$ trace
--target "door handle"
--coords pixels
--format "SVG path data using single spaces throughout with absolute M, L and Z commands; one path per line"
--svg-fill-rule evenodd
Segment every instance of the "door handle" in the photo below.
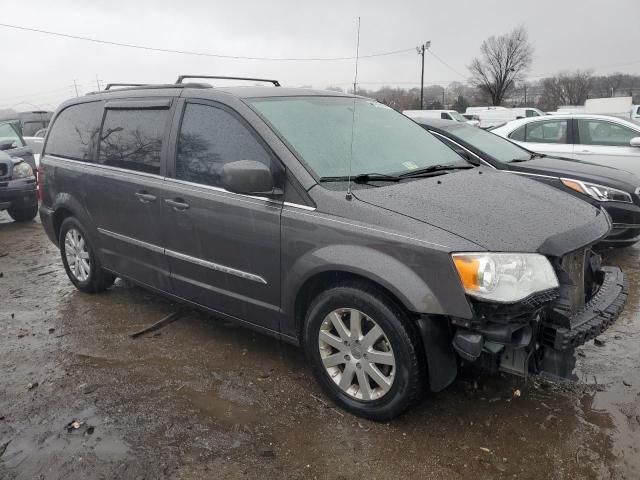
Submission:
M 167 205 L 171 206 L 174 210 L 179 211 L 183 211 L 189 209 L 190 205 L 180 198 L 175 198 L 177 199 L 166 199 L 164 200 Z
M 136 192 L 135 195 L 139 200 L 142 203 L 149 203 L 154 201 L 158 198 L 154 195 L 150 194 L 147 191 L 143 190 L 142 191 Z

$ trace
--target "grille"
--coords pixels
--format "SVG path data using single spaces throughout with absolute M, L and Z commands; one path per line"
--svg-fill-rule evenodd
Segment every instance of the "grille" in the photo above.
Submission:
M 0 163 L 0 178 L 5 177 L 8 175 L 8 165 L 5 163 Z

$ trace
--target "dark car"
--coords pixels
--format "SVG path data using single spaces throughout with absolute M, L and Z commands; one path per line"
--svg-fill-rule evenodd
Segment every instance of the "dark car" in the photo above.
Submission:
M 169 297 L 302 346 L 319 383 L 338 404 L 352 412 L 378 421 L 393 418 L 419 398 L 424 388 L 439 392 L 454 380 L 462 362 L 526 376 L 530 371 L 570 377 L 575 359 L 573 349 L 607 328 L 619 315 L 626 297 L 623 274 L 619 268 L 603 267 L 591 247 L 609 234 L 611 223 L 607 213 L 557 189 L 484 166 L 475 167 L 408 118 L 373 100 L 331 92 L 276 87 L 245 87 L 213 88 L 206 84 L 184 84 L 180 78 L 177 84 L 143 86 L 102 92 L 66 101 L 55 114 L 42 153 L 42 223 L 50 239 L 60 248 L 62 261 L 70 280 L 81 292 L 103 292 L 119 276 Z
M 488 166 L 519 175 L 523 175 L 550 185 L 572 194 L 606 210 L 612 218 L 613 226 L 612 231 L 599 245 L 610 247 L 622 247 L 632 245 L 640 239 L 640 179 L 628 172 L 609 167 L 584 162 L 577 160 L 551 156 L 532 152 L 504 138 L 486 131 L 461 124 L 453 124 L 435 119 L 420 119 L 418 123 L 463 155 L 469 155 Z
M 19 222 L 32 220 L 38 215 L 38 204 L 36 192 L 37 185 L 33 170 L 26 162 L 19 158 L 11 157 L 0 150 L 0 211 L 7 210 L 9 214 L 14 220 Z
M 5 115 L 0 118 L 0 122 L 8 122 L 12 123 L 21 136 L 28 137 L 34 136 L 39 131 L 47 128 L 54 112 L 40 110 L 15 113 L 11 115 Z
M 36 162 L 31 148 L 27 144 L 22 136 L 16 128 L 14 124 L 10 122 L 0 123 L 0 151 L 4 152 L 12 157 L 20 158 L 30 165 L 33 170 L 36 171 Z

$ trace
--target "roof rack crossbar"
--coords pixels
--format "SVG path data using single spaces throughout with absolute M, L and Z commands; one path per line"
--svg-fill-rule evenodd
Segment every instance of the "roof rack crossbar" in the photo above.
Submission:
M 234 80 L 248 81 L 265 82 L 272 83 L 276 88 L 281 86 L 278 80 L 272 79 L 255 78 L 245 77 L 216 76 L 204 75 L 182 75 L 177 78 L 176 84 L 182 84 L 184 79 L 211 79 Z
M 114 87 L 137 87 L 144 86 L 147 84 L 133 83 L 108 83 L 104 89 L 105 90 L 109 90 Z

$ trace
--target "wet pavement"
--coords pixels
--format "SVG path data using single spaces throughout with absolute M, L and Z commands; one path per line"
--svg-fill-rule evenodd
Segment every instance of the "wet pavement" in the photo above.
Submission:
M 51 479 L 262 478 L 374 479 L 405 478 L 463 479 L 491 478 L 556 479 L 640 478 L 640 308 L 637 286 L 640 281 L 640 247 L 608 253 L 607 263 L 622 266 L 630 282 L 630 296 L 622 317 L 602 337 L 601 347 L 590 342 L 578 351 L 578 383 L 558 386 L 536 379 L 479 376 L 467 371 L 445 392 L 429 396 L 399 420 L 383 424 L 370 422 L 333 408 L 315 383 L 299 349 L 187 308 L 181 320 L 135 339 L 127 335 L 174 312 L 180 306 L 120 280 L 106 294 L 82 295 L 68 281 L 56 249 L 47 239 L 39 223 L 14 224 L 5 213 L 0 213 L 0 479 Z

